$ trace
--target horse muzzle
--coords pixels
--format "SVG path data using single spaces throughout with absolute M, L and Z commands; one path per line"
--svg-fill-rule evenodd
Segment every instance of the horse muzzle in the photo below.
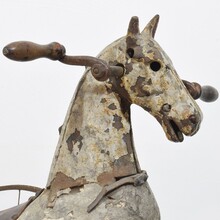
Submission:
M 182 142 L 184 139 L 184 135 L 188 136 L 192 136 L 197 133 L 198 129 L 199 130 L 202 119 L 202 115 L 201 112 L 199 112 L 195 114 L 192 114 L 186 118 L 181 120 L 171 117 L 164 115 L 162 120 L 161 123 L 164 130 L 168 139 L 174 142 Z

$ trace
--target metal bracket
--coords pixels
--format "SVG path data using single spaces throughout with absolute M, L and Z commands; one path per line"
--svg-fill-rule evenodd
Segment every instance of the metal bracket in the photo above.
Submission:
M 91 212 L 100 202 L 104 196 L 120 187 L 124 185 L 131 184 L 132 184 L 135 186 L 139 186 L 144 184 L 147 180 L 148 176 L 146 172 L 147 171 L 141 171 L 143 172 L 134 175 L 122 178 L 119 180 L 109 185 L 103 187 L 103 188 L 94 201 L 88 206 L 87 211 L 87 212 Z

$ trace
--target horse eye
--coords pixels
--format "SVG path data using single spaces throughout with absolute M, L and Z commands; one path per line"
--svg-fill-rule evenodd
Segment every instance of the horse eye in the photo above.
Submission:
M 150 65 L 151 70 L 152 70 L 156 72 L 160 70 L 161 66 L 161 64 L 159 62 L 155 61 L 151 62 Z
M 127 51 L 128 56 L 131 58 L 134 56 L 134 49 L 130 48 L 128 48 Z

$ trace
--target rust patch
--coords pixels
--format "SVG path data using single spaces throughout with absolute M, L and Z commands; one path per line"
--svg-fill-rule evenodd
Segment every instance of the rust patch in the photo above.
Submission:
M 146 78 L 139 76 L 137 79 L 137 80 L 134 86 L 131 86 L 131 89 L 132 91 L 137 93 L 137 96 L 142 97 L 151 95 L 150 94 L 149 92 L 142 89 L 142 86 L 143 88 L 144 84 L 148 84 L 149 79 L 146 83 Z
M 126 71 L 125 74 L 129 74 L 133 69 L 133 64 L 131 63 L 126 63 L 125 66 Z
M 131 160 L 130 154 L 126 155 L 125 155 L 114 161 L 113 168 L 113 173 L 115 178 L 117 178 L 132 175 L 137 173 L 136 165 L 135 162 Z
M 102 98 L 100 102 L 101 103 L 105 103 L 107 100 L 104 98 Z
M 188 126 L 192 127 L 192 129 L 193 131 L 199 121 L 199 118 L 195 116 L 197 115 L 191 115 L 191 116 L 187 118 L 180 121 L 183 128 L 184 127 Z
M 116 180 L 112 172 L 104 172 L 98 176 L 97 179 L 98 183 L 102 186 L 108 185 L 116 181 Z
M 136 44 L 137 40 L 137 39 L 130 37 L 129 35 L 126 39 L 127 48 L 133 48 L 137 46 L 137 42 Z
M 123 125 L 121 121 L 122 119 L 122 117 L 121 117 L 116 114 L 112 116 L 115 118 L 113 119 L 114 123 L 112 124 L 114 128 L 115 127 L 117 130 L 121 130 L 119 129 L 123 128 Z
M 145 80 L 147 78 L 139 76 L 138 76 L 137 80 L 134 86 L 131 86 L 131 90 L 134 92 L 138 92 L 137 89 Z
M 123 140 L 126 144 L 129 155 L 130 154 L 134 153 L 133 152 L 133 147 L 132 146 L 133 142 L 131 141 L 133 141 L 131 137 L 131 134 L 129 133 L 125 133 L 127 134 L 123 134 Z
M 122 98 L 121 101 L 121 105 L 120 103 L 121 110 L 125 117 L 126 118 L 129 120 L 130 120 L 130 105 L 131 105 L 127 100 Z
M 118 78 L 114 76 L 112 76 L 109 78 L 109 82 L 111 85 L 111 90 L 106 84 L 106 89 L 108 93 L 110 93 L 114 92 L 120 95 L 120 97 L 122 97 L 126 99 L 127 99 L 127 101 L 131 102 L 129 94 L 125 88 L 124 89 L 123 83 L 121 78 Z M 120 67 L 120 64 L 116 61 L 111 62 L 112 65 L 117 65 L 115 66 L 119 65 Z M 127 68 L 125 63 L 126 75 L 127 73 Z
M 150 50 L 146 53 L 151 54 L 153 53 L 153 59 L 156 60 L 163 60 L 163 58 L 161 54 L 158 50 L 152 49 Z
M 123 134 L 123 138 L 122 138 L 125 143 L 127 147 L 128 154 L 133 155 L 134 157 L 134 163 L 136 166 L 136 171 L 138 172 L 142 171 L 141 170 L 138 160 L 134 145 L 132 131 L 131 129 L 130 132 L 125 134 Z
M 134 53 L 133 58 L 140 59 L 140 58 L 144 58 L 144 55 L 142 49 L 143 51 L 143 47 L 139 46 L 136 46 L 134 49 Z
M 156 50 L 154 50 L 154 59 L 157 60 L 163 60 L 162 56 L 160 52 Z
M 68 188 L 72 188 L 82 186 L 88 183 L 85 178 L 86 177 L 80 177 L 74 180 L 73 178 L 69 177 L 61 172 L 58 172 L 55 177 L 51 183 L 50 190 L 49 200 L 48 207 L 53 207 L 54 205 L 58 190 L 59 191 Z
M 109 105 L 108 108 L 112 110 L 113 110 L 117 109 L 116 105 L 113 103 Z
M 115 92 L 115 93 L 119 94 L 119 96 L 124 98 L 128 100 L 127 101 L 131 102 L 129 93 L 127 91 L 124 87 L 123 84 L 122 79 L 120 78 L 117 79 L 117 78 L 113 76 L 114 77 L 110 77 L 109 83 L 112 85 L 111 92 Z
M 68 148 L 68 149 L 70 152 L 71 154 L 73 150 L 73 145 L 77 143 L 78 142 L 79 142 L 78 149 L 79 147 L 79 151 L 80 151 L 83 145 L 82 141 L 83 139 L 83 138 L 80 134 L 80 130 L 79 132 L 76 128 L 75 131 L 75 132 L 70 135 L 66 142 L 67 142 Z
M 68 188 L 72 188 L 76 186 L 81 186 L 87 183 L 88 183 L 85 178 L 86 177 L 80 177 L 74 180 L 73 178 L 69 177 L 61 172 L 58 172 L 55 177 L 51 184 L 51 189 L 55 189 L 55 188 L 59 190 L 62 190 Z

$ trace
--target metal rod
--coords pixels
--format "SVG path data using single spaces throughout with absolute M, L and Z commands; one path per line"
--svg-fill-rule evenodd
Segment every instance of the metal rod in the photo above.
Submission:
M 19 191 L 18 196 L 18 206 L 20 204 L 20 200 L 21 190 L 17 190 Z
M 4 186 L 0 186 L 0 191 L 15 190 L 20 190 L 33 192 L 35 193 L 40 191 L 41 190 L 43 189 L 38 187 L 27 185 L 6 185 Z

